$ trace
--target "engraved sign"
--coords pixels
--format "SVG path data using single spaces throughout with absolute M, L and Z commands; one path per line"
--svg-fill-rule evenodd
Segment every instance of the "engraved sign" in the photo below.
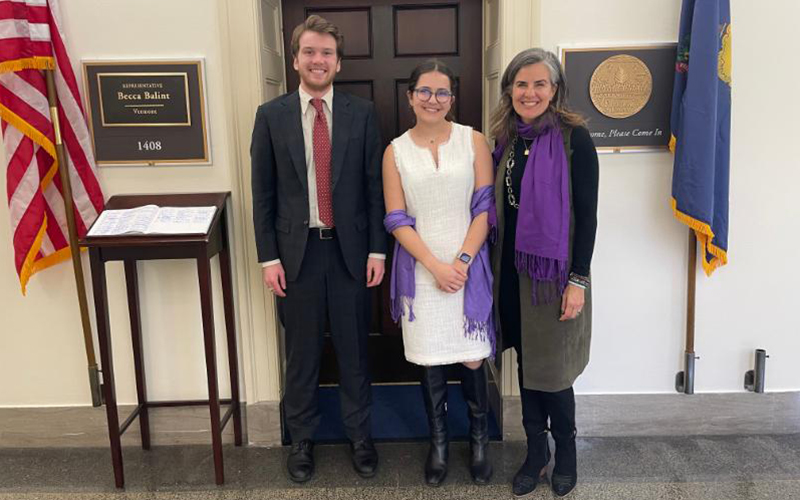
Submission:
M 99 91 L 101 122 L 104 127 L 135 126 L 191 126 L 191 116 L 188 87 L 189 78 L 187 73 L 165 73 L 97 73 L 97 84 Z
M 596 109 L 606 116 L 613 118 L 628 118 L 639 112 L 647 104 L 652 92 L 652 76 L 646 64 L 636 57 L 625 54 L 609 57 L 595 69 L 590 81 L 590 97 Z
M 638 151 L 656 149 L 667 149 L 670 137 L 670 116 L 677 48 L 676 43 L 630 46 L 571 48 L 561 48 L 561 58 L 565 72 L 570 105 L 587 119 L 587 127 L 599 152 Z
M 142 165 L 200 163 L 209 163 L 210 159 L 202 65 L 202 60 L 183 61 L 100 61 L 84 62 L 83 67 L 92 142 L 97 165 Z

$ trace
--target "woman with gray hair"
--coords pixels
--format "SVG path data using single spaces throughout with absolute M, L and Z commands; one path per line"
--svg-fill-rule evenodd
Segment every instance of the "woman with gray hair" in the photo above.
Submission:
M 560 497 L 572 491 L 577 481 L 575 406 L 573 383 L 588 363 L 591 331 L 591 294 L 590 265 L 597 227 L 598 163 L 595 147 L 582 117 L 569 109 L 564 73 L 554 54 L 541 49 L 528 49 L 515 56 L 502 75 L 500 103 L 492 118 L 491 133 L 497 144 L 493 155 L 496 168 L 497 239 L 492 258 L 496 310 L 505 346 L 516 348 L 524 425 L 527 439 L 527 457 L 513 479 L 514 496 L 528 495 L 545 476 L 550 459 L 547 431 L 551 430 L 555 443 L 555 462 L 551 482 L 554 493 Z

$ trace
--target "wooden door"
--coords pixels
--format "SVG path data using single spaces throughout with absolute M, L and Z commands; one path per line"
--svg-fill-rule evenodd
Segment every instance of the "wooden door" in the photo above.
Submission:
M 403 133 L 412 125 L 413 114 L 409 108 L 406 96 L 408 78 L 416 64 L 431 58 L 438 58 L 451 67 L 458 78 L 454 114 L 457 122 L 481 129 L 482 93 L 482 0 L 417 0 L 413 1 L 367 0 L 291 0 L 283 3 L 283 25 L 286 60 L 287 90 L 292 91 L 299 86 L 299 78 L 292 65 L 291 50 L 291 36 L 294 28 L 310 15 L 317 14 L 336 24 L 344 35 L 344 55 L 340 71 L 334 83 L 335 88 L 376 102 L 384 145 Z M 411 383 L 419 381 L 419 367 L 405 361 L 400 328 L 392 322 L 389 310 L 389 273 L 392 258 L 389 254 L 387 261 L 387 275 L 381 287 L 372 293 L 372 321 L 369 348 L 374 383 Z M 337 384 L 338 374 L 332 343 L 326 339 L 320 378 L 321 384 Z

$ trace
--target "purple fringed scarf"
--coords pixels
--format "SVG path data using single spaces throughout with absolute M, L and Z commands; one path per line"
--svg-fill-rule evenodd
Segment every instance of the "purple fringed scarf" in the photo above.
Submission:
M 468 269 L 468 276 L 464 289 L 464 308 L 465 336 L 472 338 L 489 339 L 493 357 L 496 349 L 495 329 L 492 308 L 492 289 L 493 283 L 488 246 L 485 241 Z M 391 273 L 390 290 L 391 314 L 394 321 L 398 323 L 407 306 L 409 313 L 409 321 L 414 321 L 413 302 L 415 295 L 415 269 L 416 261 L 413 256 L 402 247 L 399 242 L 395 242 L 394 254 Z M 494 231 L 496 226 L 496 215 L 494 199 L 493 186 L 485 186 L 474 192 L 471 204 L 471 215 L 473 219 L 482 213 L 487 212 L 490 231 Z M 414 226 L 416 221 L 403 210 L 395 210 L 387 214 L 384 220 L 384 225 L 389 234 L 401 226 Z
M 413 300 L 415 296 L 415 258 L 401 246 L 398 241 L 395 241 L 394 254 L 392 265 L 390 287 L 390 309 L 392 318 L 397 324 L 404 311 L 406 305 L 409 311 L 409 321 L 414 321 L 415 317 L 413 311 Z M 408 226 L 414 227 L 416 222 L 415 218 L 408 216 L 405 210 L 395 210 L 386 214 L 384 221 L 385 230 L 390 234 L 399 227 Z
M 537 290 L 540 283 L 548 283 L 554 285 L 545 288 L 541 303 L 549 303 L 561 296 L 568 281 L 568 257 L 570 214 L 569 176 L 567 159 L 561 130 L 557 122 L 547 123 L 537 132 L 534 127 L 517 120 L 517 130 L 520 137 L 533 141 L 522 179 L 518 201 L 520 205 L 516 229 L 515 264 L 518 271 L 527 274 L 533 281 L 532 303 L 538 304 Z M 493 154 L 497 175 L 505 175 L 505 165 L 498 165 L 509 142 L 505 139 L 498 142 Z

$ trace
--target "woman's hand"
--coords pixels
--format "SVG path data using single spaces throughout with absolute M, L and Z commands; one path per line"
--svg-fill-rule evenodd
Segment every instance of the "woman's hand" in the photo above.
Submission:
M 438 261 L 431 271 L 436 280 L 437 286 L 440 290 L 450 293 L 455 293 L 463 287 L 467 278 L 467 272 L 458 268 L 453 264 L 449 264 Z
M 584 289 L 570 283 L 568 284 L 562 297 L 561 306 L 561 316 L 558 321 L 565 321 L 575 319 L 581 312 L 585 302 Z
M 452 264 L 455 269 L 460 272 L 466 277 L 468 277 L 468 273 L 469 265 L 460 260 L 461 259 L 455 258 Z

